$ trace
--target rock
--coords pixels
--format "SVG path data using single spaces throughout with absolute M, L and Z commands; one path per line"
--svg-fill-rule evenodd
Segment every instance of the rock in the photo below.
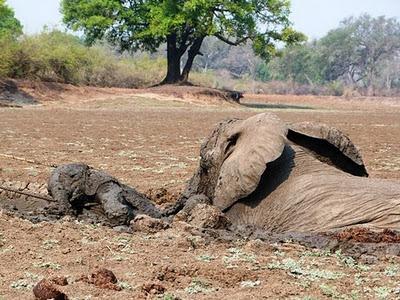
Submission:
M 174 220 L 175 221 L 180 221 L 187 222 L 191 214 L 193 209 L 199 204 L 211 204 L 211 200 L 206 196 L 203 194 L 197 194 L 190 196 L 185 203 L 184 207 L 175 215 Z
M 62 292 L 58 290 L 53 282 L 49 280 L 45 279 L 44 279 L 39 282 L 36 285 L 33 289 L 33 292 L 37 300 L 46 300 L 50 299 L 59 300 L 68 300 L 68 297 Z
M 185 211 L 185 209 L 176 216 L 176 221 L 185 221 L 193 226 L 204 228 L 215 229 L 224 229 L 228 228 L 231 224 L 230 220 L 229 220 L 221 210 L 214 206 L 203 203 L 196 203 L 189 211 Z
M 133 231 L 139 231 L 149 233 L 155 233 L 161 230 L 164 230 L 170 227 L 169 226 L 164 220 L 153 218 L 149 216 L 145 215 L 137 215 L 130 223 L 131 227 Z

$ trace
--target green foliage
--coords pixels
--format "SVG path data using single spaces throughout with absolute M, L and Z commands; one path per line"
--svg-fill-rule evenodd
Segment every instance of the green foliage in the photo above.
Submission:
M 285 48 L 280 54 L 279 57 L 275 58 L 269 65 L 272 79 L 277 80 L 291 81 L 303 84 L 308 84 L 321 83 L 321 77 L 320 70 L 318 63 L 318 53 L 315 44 L 305 44 L 307 45 L 302 45 Z
M 333 287 L 325 284 L 321 284 L 320 287 L 322 294 L 328 297 L 328 298 L 332 298 L 337 299 L 341 298 L 340 295 L 337 290 L 336 287 Z
M 263 82 L 268 81 L 272 79 L 271 73 L 267 63 L 263 62 L 256 66 L 256 79 L 263 81 Z
M 387 60 L 393 60 L 398 54 L 400 50 L 400 24 L 396 19 L 382 17 L 374 18 L 368 15 L 363 15 L 357 18 L 352 17 L 344 20 L 339 28 L 331 31 L 323 38 L 319 41 L 321 60 L 325 67 L 325 80 L 333 80 L 344 78 L 351 84 L 363 87 L 373 87 L 382 73 L 382 67 Z M 390 80 L 397 80 L 398 76 L 396 79 L 388 78 Z
M 191 295 L 193 294 L 204 293 L 209 293 L 214 291 L 215 289 L 207 282 L 202 281 L 198 279 L 193 279 L 191 283 L 188 287 L 185 288 L 185 292 Z
M 63 21 L 70 29 L 83 31 L 87 43 L 92 44 L 97 40 L 105 38 L 112 44 L 118 46 L 120 50 L 145 50 L 154 51 L 163 43 L 168 42 L 169 72 L 179 72 L 178 65 L 184 53 L 188 50 L 189 58 L 186 67 L 190 70 L 193 59 L 198 53 L 204 38 L 208 36 L 214 36 L 224 42 L 233 45 L 239 45 L 251 40 L 254 52 L 267 60 L 276 53 L 276 45 L 278 41 L 290 44 L 305 40 L 305 36 L 292 29 L 288 18 L 290 4 L 289 0 L 270 0 L 266 1 L 244 0 L 233 1 L 223 0 L 157 0 L 135 1 L 103 0 L 62 0 Z
M 322 279 L 331 280 L 335 280 L 340 278 L 344 276 L 344 274 L 335 272 L 328 270 L 312 269 L 308 267 L 304 267 L 302 264 L 302 261 L 296 261 L 292 259 L 288 258 L 280 262 L 274 262 L 267 265 L 267 268 L 272 270 L 277 269 L 284 270 L 288 271 L 291 275 L 302 277 L 310 281 L 317 281 Z
M 14 12 L 5 2 L 5 0 L 0 0 L 0 38 L 3 38 L 5 36 L 15 38 L 22 34 L 22 26 L 18 19 L 15 18 Z
M 40 79 L 46 81 L 54 81 L 66 83 L 77 83 L 81 80 L 78 70 L 84 65 L 89 65 L 89 58 L 86 49 L 80 42 L 78 38 L 64 33 L 60 31 L 45 31 L 39 35 L 29 36 L 24 36 L 19 43 L 18 49 L 15 53 L 13 72 L 13 77 L 22 78 L 26 77 L 34 79 Z
M 206 1 L 200 0 L 166 0 L 132 1 L 106 0 L 62 0 L 63 21 L 73 30 L 83 30 L 88 42 L 92 43 L 96 40 L 105 37 L 125 50 L 135 50 L 139 49 L 156 50 L 169 34 L 175 33 L 183 37 L 187 36 L 186 42 L 190 42 L 197 36 L 214 36 L 242 43 L 249 39 L 254 40 L 254 49 L 258 54 L 266 56 L 272 54 L 275 50 L 274 42 L 279 41 L 293 43 L 304 39 L 303 35 L 293 30 L 288 19 L 290 2 L 286 0 L 252 1 L 244 0 L 237 1 L 217 0 Z M 270 24 L 262 30 L 258 24 Z
M 367 90 L 368 94 L 377 90 L 396 88 L 400 87 L 400 22 L 393 18 L 378 17 L 374 18 L 368 15 L 363 15 L 357 18 L 352 17 L 344 20 L 338 28 L 331 31 L 321 39 L 310 43 L 286 47 L 267 65 L 272 80 L 291 82 L 301 84 L 325 86 L 334 95 L 343 95 L 346 91 L 345 87 L 348 87 L 347 91 L 354 89 Z
M 162 78 L 166 61 L 162 58 L 152 58 L 146 54 L 139 54 L 135 57 L 116 54 L 111 48 L 101 44 L 90 47 L 86 47 L 80 39 L 75 36 L 56 30 L 51 31 L 44 31 L 38 35 L 24 36 L 17 41 L 7 37 L 0 38 L 0 45 L 2 49 L 0 53 L 0 77 L 9 77 L 65 83 L 100 86 L 129 87 L 135 87 L 148 84 L 154 84 Z
M 13 67 L 14 61 L 14 54 L 16 50 L 17 46 L 17 42 L 12 38 L 10 36 L 6 35 L 7 36 L 0 36 L 0 47 L 1 51 L 0 52 L 0 78 L 5 77 L 7 77 L 11 76 L 11 68 Z

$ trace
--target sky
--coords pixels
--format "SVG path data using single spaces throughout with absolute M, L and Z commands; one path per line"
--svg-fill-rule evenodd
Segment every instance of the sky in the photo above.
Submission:
M 294 24 L 295 29 L 304 33 L 311 38 L 319 38 L 323 36 L 330 30 L 336 28 L 343 19 L 350 16 L 358 16 L 364 13 L 368 13 L 373 16 L 379 16 L 384 15 L 388 17 L 395 17 L 400 19 L 400 0 L 292 0 L 292 9 L 291 20 Z M 15 11 L 16 17 L 21 21 L 24 26 L 24 32 L 33 33 L 39 32 L 46 24 L 50 27 L 58 26 L 62 29 L 61 16 L 59 9 L 59 0 L 5 0 Z

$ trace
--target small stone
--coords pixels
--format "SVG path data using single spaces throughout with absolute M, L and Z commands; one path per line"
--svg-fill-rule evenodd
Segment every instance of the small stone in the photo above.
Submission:
M 62 254 L 67 254 L 71 252 L 71 249 L 69 248 L 64 249 L 62 250 Z
M 72 217 L 68 215 L 62 217 L 62 222 L 72 222 L 74 220 L 73 217 Z

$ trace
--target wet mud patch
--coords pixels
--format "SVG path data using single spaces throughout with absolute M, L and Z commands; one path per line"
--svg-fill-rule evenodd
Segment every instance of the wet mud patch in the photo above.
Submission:
M 350 228 L 334 234 L 331 236 L 339 241 L 344 242 L 349 241 L 359 243 L 400 243 L 400 233 L 389 229 L 385 229 L 380 232 L 373 231 L 367 228 L 361 228 L 357 227 L 353 228 Z
M 297 232 L 277 233 L 270 232 L 250 226 L 244 226 L 236 227 L 232 226 L 230 229 L 220 230 L 205 228 L 192 228 L 191 234 L 200 236 L 210 243 L 215 242 L 231 242 L 237 240 L 260 240 L 271 245 L 289 243 L 294 243 L 309 248 L 328 251 L 333 253 L 339 251 L 355 258 L 363 258 L 363 256 L 370 255 L 377 257 L 392 256 L 400 256 L 400 241 L 399 243 L 400 232 L 389 230 L 373 231 L 363 228 L 355 228 L 347 229 L 333 233 L 301 233 Z
M 149 189 L 144 195 L 158 205 L 162 205 L 166 204 L 166 205 L 175 203 L 179 197 L 179 195 L 164 188 L 161 188 L 157 189 Z

